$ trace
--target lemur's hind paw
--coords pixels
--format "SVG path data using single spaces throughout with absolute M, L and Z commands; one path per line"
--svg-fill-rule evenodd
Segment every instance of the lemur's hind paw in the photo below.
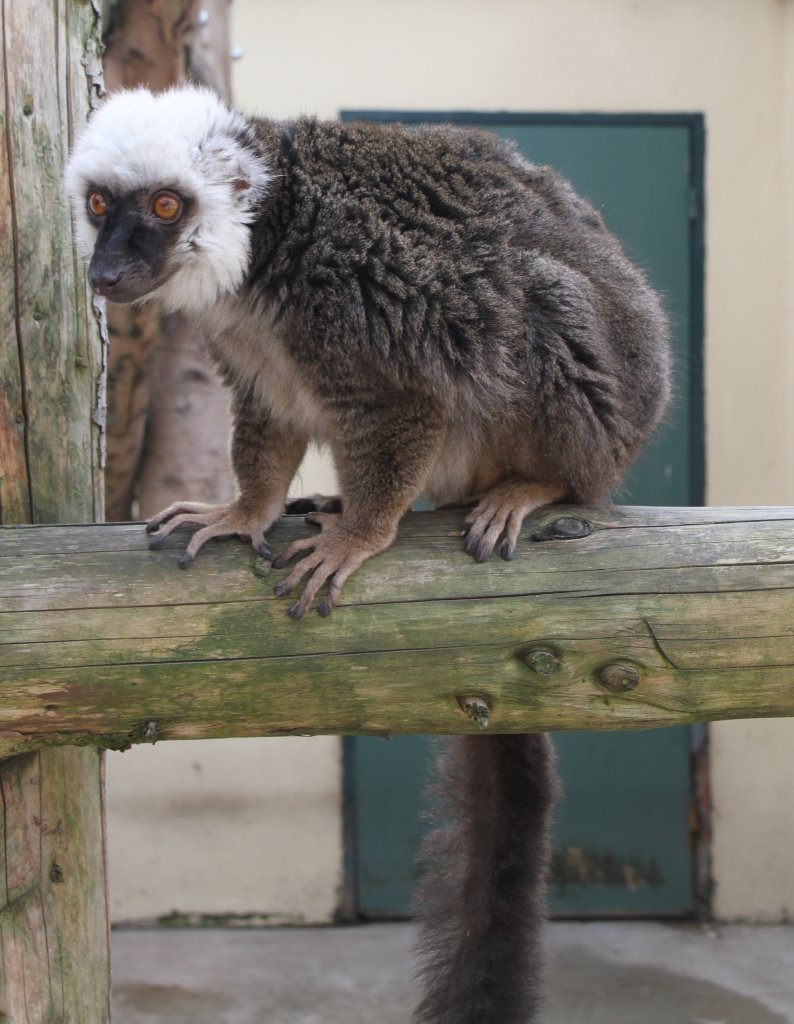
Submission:
M 313 494 L 286 501 L 285 515 L 304 515 L 315 512 L 330 513 L 340 513 L 342 509 L 342 501 L 340 496 L 328 496 L 320 494 Z
M 180 567 L 185 568 L 190 565 L 200 549 L 211 539 L 234 536 L 250 540 L 257 553 L 266 558 L 272 558 L 273 552 L 265 540 L 266 533 L 280 513 L 280 507 L 268 511 L 253 513 L 243 508 L 239 501 L 217 505 L 193 502 L 176 502 L 153 517 L 146 523 L 146 532 L 150 534 L 149 549 L 158 550 L 171 533 L 184 526 L 196 526 L 201 527 L 191 537 L 179 561 Z
M 465 537 L 464 551 L 481 562 L 490 558 L 499 540 L 503 537 L 499 553 L 508 561 L 514 556 L 520 530 L 525 517 L 539 507 L 563 499 L 564 493 L 560 486 L 536 484 L 522 478 L 513 477 L 501 482 L 480 496 L 477 504 L 465 520 L 466 525 L 462 532 Z

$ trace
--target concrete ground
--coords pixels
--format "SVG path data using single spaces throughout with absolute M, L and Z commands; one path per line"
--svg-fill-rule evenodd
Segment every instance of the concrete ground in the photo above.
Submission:
M 113 932 L 113 1024 L 407 1024 L 415 997 L 411 980 L 413 927 L 407 924 L 383 924 L 352 927 L 248 930 L 130 930 Z M 541 1024 L 794 1024 L 794 927 L 780 926 L 706 928 L 656 923 L 557 922 L 550 926 L 548 996 Z

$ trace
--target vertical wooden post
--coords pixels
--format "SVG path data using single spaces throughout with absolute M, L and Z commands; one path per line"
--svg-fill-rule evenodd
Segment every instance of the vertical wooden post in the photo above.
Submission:
M 60 181 L 69 143 L 101 89 L 98 0 L 54 0 L 44 5 L 1 0 L 0 245 L 0 523 L 93 521 L 101 518 L 104 439 L 103 349 L 99 316 L 92 305 L 83 270 L 74 255 L 70 217 Z M 109 1019 L 109 966 L 103 801 L 103 759 L 95 749 L 50 749 L 0 762 L 0 1021 L 23 1024 L 105 1024 Z

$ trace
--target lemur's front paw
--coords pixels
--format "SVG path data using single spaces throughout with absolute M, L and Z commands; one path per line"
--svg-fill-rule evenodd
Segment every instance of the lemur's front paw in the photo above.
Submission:
M 233 536 L 249 539 L 257 553 L 266 558 L 272 558 L 273 552 L 264 539 L 267 531 L 280 514 L 280 508 L 255 514 L 243 507 L 240 500 L 226 504 L 214 505 L 192 502 L 176 502 L 153 517 L 146 523 L 146 531 L 152 535 L 148 547 L 153 550 L 160 548 L 167 537 L 182 526 L 196 526 L 201 527 L 193 535 L 179 561 L 180 567 L 185 568 L 191 563 L 200 549 L 209 539 Z
M 272 561 L 274 568 L 283 568 L 295 555 L 302 554 L 302 558 L 289 575 L 275 586 L 276 595 L 280 597 L 288 594 L 298 586 L 307 574 L 311 573 L 300 597 L 287 609 L 292 618 L 301 618 L 311 606 L 321 587 L 328 582 L 327 594 L 318 607 L 318 614 L 328 616 L 334 608 L 344 584 L 351 574 L 373 555 L 387 548 L 391 542 L 391 537 L 373 538 L 348 527 L 341 515 L 317 512 L 306 516 L 306 521 L 321 526 L 323 531 L 320 535 L 293 542 L 283 554 Z

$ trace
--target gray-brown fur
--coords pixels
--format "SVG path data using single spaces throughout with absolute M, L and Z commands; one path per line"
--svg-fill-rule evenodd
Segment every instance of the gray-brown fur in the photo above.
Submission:
M 472 463 L 491 456 L 504 467 L 543 482 L 560 482 L 572 500 L 599 499 L 614 485 L 659 416 L 667 395 L 669 370 L 664 319 L 657 298 L 596 213 L 551 170 L 525 164 L 509 144 L 485 134 L 433 128 L 413 133 L 400 127 L 327 124 L 304 120 L 277 132 L 271 124 L 259 128 L 264 146 L 273 153 L 276 177 L 255 230 L 255 258 L 245 287 L 274 308 L 291 352 L 323 402 L 366 408 L 386 392 L 414 394 L 443 409 L 446 423 L 461 426 L 476 447 Z
M 423 997 L 414 1017 L 416 1024 L 526 1024 L 540 1007 L 542 946 L 541 926 L 546 913 L 543 895 L 549 855 L 549 817 L 555 794 L 553 755 L 550 740 L 541 735 L 491 737 L 476 735 L 446 739 L 438 760 L 438 775 L 432 786 L 434 827 L 423 844 L 419 862 L 431 868 L 416 901 L 421 918 L 420 949 L 423 955 Z
M 439 502 L 473 502 L 464 550 L 482 561 L 497 548 L 512 558 L 523 518 L 539 505 L 562 498 L 597 501 L 614 486 L 663 412 L 669 391 L 670 364 L 665 319 L 657 297 L 594 210 L 551 170 L 527 164 L 511 144 L 479 132 L 331 124 L 305 119 L 287 125 L 232 115 L 210 94 L 187 89 L 156 98 L 142 92 L 113 98 L 78 142 L 68 175 L 82 238 L 94 247 L 91 281 L 107 297 L 137 298 L 152 292 L 203 317 L 213 353 L 236 397 L 232 458 L 241 494 L 226 507 L 179 502 L 149 521 L 153 547 L 181 525 L 198 525 L 179 564 L 187 565 L 211 537 L 246 535 L 267 558 L 266 533 L 284 509 L 287 488 L 310 439 L 326 443 L 333 454 L 341 484 L 341 514 L 320 510 L 306 517 L 323 531 L 293 545 L 273 565 L 303 556 L 276 588 L 279 595 L 301 590 L 289 612 L 299 618 L 325 590 L 318 611 L 329 614 L 350 574 L 393 541 L 400 518 L 423 491 Z M 537 956 L 553 777 L 547 742 L 541 737 L 475 737 L 455 741 L 444 774 L 448 799 L 444 828 L 428 843 L 436 872 L 425 885 L 425 995 L 416 1016 L 417 1024 L 527 1024 L 538 1005 Z M 182 196 L 179 221 L 152 226 L 153 197 L 160 188 Z M 100 187 L 110 212 L 93 226 L 83 215 L 87 190 Z M 150 269 L 140 254 L 160 246 Z M 152 151 L 169 167 L 158 176 Z

